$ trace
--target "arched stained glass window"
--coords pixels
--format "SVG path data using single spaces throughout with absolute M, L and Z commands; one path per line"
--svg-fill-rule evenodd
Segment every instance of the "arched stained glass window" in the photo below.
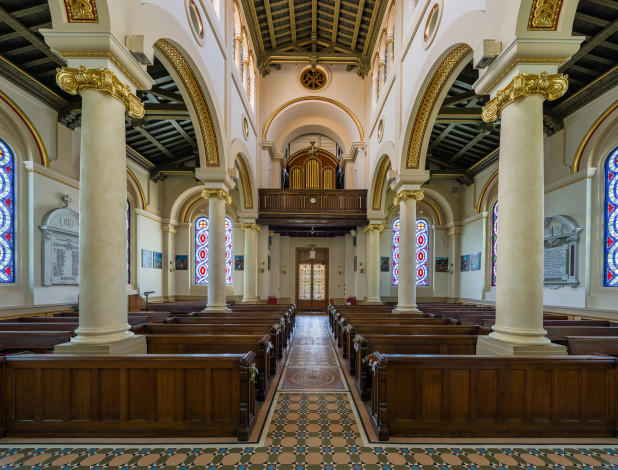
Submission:
M 232 220 L 228 217 L 226 217 L 225 220 L 225 284 L 232 286 L 232 270 L 233 248 L 233 225 Z
M 209 222 L 207 217 L 198 217 L 195 222 L 195 284 L 200 285 L 208 285 L 208 232 Z
M 14 175 L 14 158 L 12 153 L 4 141 L 0 140 L 0 283 L 11 283 L 15 282 L 15 238 L 14 234 L 15 200 Z
M 208 237 L 209 219 L 203 216 L 196 219 L 195 224 L 195 284 L 200 285 L 208 285 Z M 233 270 L 232 266 L 233 254 L 233 224 L 231 218 L 227 217 L 225 219 L 225 285 L 232 285 L 232 274 Z
M 130 284 L 131 282 L 131 209 L 129 201 L 127 199 L 127 217 L 126 221 L 127 237 L 127 283 Z
M 492 214 L 492 274 L 492 278 L 491 285 L 496 287 L 497 271 L 497 253 L 498 231 L 498 225 L 497 227 L 498 219 L 498 204 L 497 200 L 493 207 Z
M 429 266 L 428 262 L 429 254 L 429 224 L 427 220 L 423 219 L 418 219 L 416 223 L 416 286 L 429 286 Z M 399 258 L 400 236 L 400 218 L 394 220 L 392 227 L 392 285 L 397 287 L 399 280 Z
M 416 277 L 416 286 L 429 286 L 429 268 L 428 264 L 429 252 L 428 248 L 429 246 L 429 225 L 426 219 L 417 219 L 416 226 L 416 252 L 417 256 L 416 261 L 416 268 L 417 272 Z
M 605 170 L 606 195 L 605 202 L 605 260 L 604 285 L 607 287 L 618 287 L 618 147 L 612 151 L 607 160 Z

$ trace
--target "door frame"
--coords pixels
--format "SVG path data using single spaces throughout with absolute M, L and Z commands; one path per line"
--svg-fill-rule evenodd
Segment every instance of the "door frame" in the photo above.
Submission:
M 315 247 L 313 251 L 325 253 L 325 299 L 326 309 L 329 301 L 329 248 L 319 248 Z M 301 247 L 296 247 L 295 256 L 295 263 L 294 267 L 295 273 L 295 293 L 294 297 L 296 305 L 298 305 L 299 281 L 298 269 L 299 263 L 299 254 L 302 252 L 308 252 L 312 249 Z

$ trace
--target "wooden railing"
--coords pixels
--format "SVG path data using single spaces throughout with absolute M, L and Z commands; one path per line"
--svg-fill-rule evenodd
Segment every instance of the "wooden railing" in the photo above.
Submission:
M 367 209 L 367 190 L 322 190 L 259 189 L 259 209 L 260 213 L 276 215 L 280 213 L 308 215 L 336 214 L 354 216 L 366 215 Z

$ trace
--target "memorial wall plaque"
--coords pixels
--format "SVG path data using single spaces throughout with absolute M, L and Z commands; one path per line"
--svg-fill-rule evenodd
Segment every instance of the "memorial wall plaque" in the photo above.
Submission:
M 42 234 L 42 285 L 79 285 L 79 215 L 68 207 L 71 201 L 70 197 L 64 195 L 63 199 L 65 206 L 48 212 L 43 218 L 40 227 Z
M 546 218 L 545 217 L 544 242 L 544 285 L 551 288 L 556 289 L 568 285 L 575 287 L 579 285 L 578 272 L 578 247 L 582 228 L 579 228 L 574 220 L 567 216 L 560 215 Z

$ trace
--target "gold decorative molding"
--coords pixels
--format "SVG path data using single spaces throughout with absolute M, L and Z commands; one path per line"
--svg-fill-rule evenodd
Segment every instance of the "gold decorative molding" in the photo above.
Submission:
M 450 228 L 447 233 L 447 237 L 454 237 L 461 236 L 462 232 L 463 231 L 459 228 Z
M 225 189 L 206 188 L 202 190 L 201 197 L 204 199 L 217 198 L 222 199 L 228 204 L 232 204 L 232 200 L 229 194 Z
M 79 190 L 79 181 L 69 177 L 46 166 L 40 165 L 34 162 L 30 161 L 23 161 L 24 169 L 25 173 L 34 173 L 40 175 L 49 179 L 65 185 L 69 187 L 74 189 Z
M 180 78 L 188 94 L 197 117 L 198 125 L 206 151 L 206 166 L 213 167 L 218 167 L 220 163 L 218 151 L 216 134 L 211 114 L 201 87 L 190 65 L 179 50 L 168 41 L 163 39 L 157 41 L 154 46 L 170 63 Z
M 141 208 L 145 210 L 147 209 L 146 199 L 144 194 L 143 189 L 136 176 L 128 167 L 126 170 L 128 174 L 130 181 L 131 179 L 136 187 L 136 188 L 139 195 L 142 207 Z
M 244 205 L 246 209 L 253 209 L 252 188 L 248 170 L 243 158 L 237 157 L 236 161 L 236 165 L 239 171 L 240 178 L 243 191 Z
M 175 227 L 171 225 L 164 225 L 166 226 L 162 226 L 162 232 L 167 233 L 177 234 L 177 231 Z
M 400 202 L 412 199 L 419 201 L 423 200 L 424 196 L 424 192 L 421 190 L 401 190 L 396 196 L 393 203 L 396 207 Z
M 253 230 L 257 232 L 261 232 L 261 227 L 259 224 L 255 223 L 247 223 L 243 222 L 242 224 L 241 222 L 241 229 L 244 233 L 247 230 Z
M 95 0 L 64 0 L 67 14 L 68 23 L 98 23 L 98 17 L 96 7 Z
M 554 64 L 561 65 L 566 62 L 569 58 L 517 58 L 495 79 L 489 87 L 484 90 L 481 94 L 489 94 L 502 79 L 516 66 L 522 64 Z
M 26 126 L 34 139 L 40 154 L 41 164 L 46 167 L 50 166 L 49 156 L 44 142 L 36 127 L 26 114 L 10 97 L 0 90 L 0 100 L 4 101 L 20 118 Z
M 516 75 L 510 83 L 502 90 L 498 90 L 496 96 L 483 107 L 482 114 L 483 121 L 490 122 L 497 120 L 501 113 L 503 108 L 514 101 L 518 98 L 528 96 L 532 94 L 540 94 L 550 101 L 558 98 L 564 95 L 568 88 L 568 75 L 560 74 L 549 75 L 546 71 L 540 74 L 536 75 L 521 73 Z
M 66 59 L 73 58 L 107 58 L 130 80 L 137 89 L 141 89 L 142 87 L 139 83 L 126 69 L 112 54 L 106 51 L 60 51 L 57 53 Z
M 90 69 L 80 65 L 77 69 L 64 67 L 57 69 L 56 81 L 59 86 L 69 94 L 76 95 L 83 89 L 93 89 L 108 93 L 120 101 L 124 104 L 129 115 L 135 118 L 139 119 L 143 117 L 145 113 L 144 107 L 137 96 L 131 93 L 130 87 L 120 81 L 112 71 L 106 68 Z
M 480 215 L 483 200 L 489 188 L 493 181 L 497 178 L 499 174 L 499 170 L 496 170 L 492 175 L 486 182 L 480 194 L 477 204 L 476 209 L 476 213 Z
M 337 106 L 349 115 L 355 123 L 360 135 L 360 141 L 364 141 L 364 132 L 361 123 L 352 111 L 340 102 L 330 98 L 319 96 L 306 96 L 293 99 L 285 103 L 275 110 L 268 119 L 265 125 L 263 132 L 262 139 L 266 140 L 267 133 L 270 126 L 277 115 L 286 108 L 294 104 L 305 101 L 323 101 Z
M 448 54 L 442 62 L 434 74 L 424 94 L 413 122 L 413 127 L 410 134 L 406 163 L 406 168 L 411 169 L 418 169 L 419 167 L 423 142 L 429 125 L 430 117 L 437 103 L 438 98 L 442 92 L 448 80 L 460 64 L 473 50 L 466 44 L 461 44 Z
M 366 233 L 377 230 L 380 234 L 381 233 L 384 231 L 384 225 L 382 224 L 369 224 L 364 227 L 363 231 Z
M 375 183 L 375 187 L 373 197 L 372 210 L 380 210 L 382 202 L 382 195 L 384 186 L 386 182 L 386 178 L 388 170 L 390 167 L 390 162 L 389 158 L 385 157 L 381 163 L 378 172 Z
M 528 25 L 528 31 L 556 31 L 557 25 L 563 2 L 563 0 L 534 0 L 531 9 Z

